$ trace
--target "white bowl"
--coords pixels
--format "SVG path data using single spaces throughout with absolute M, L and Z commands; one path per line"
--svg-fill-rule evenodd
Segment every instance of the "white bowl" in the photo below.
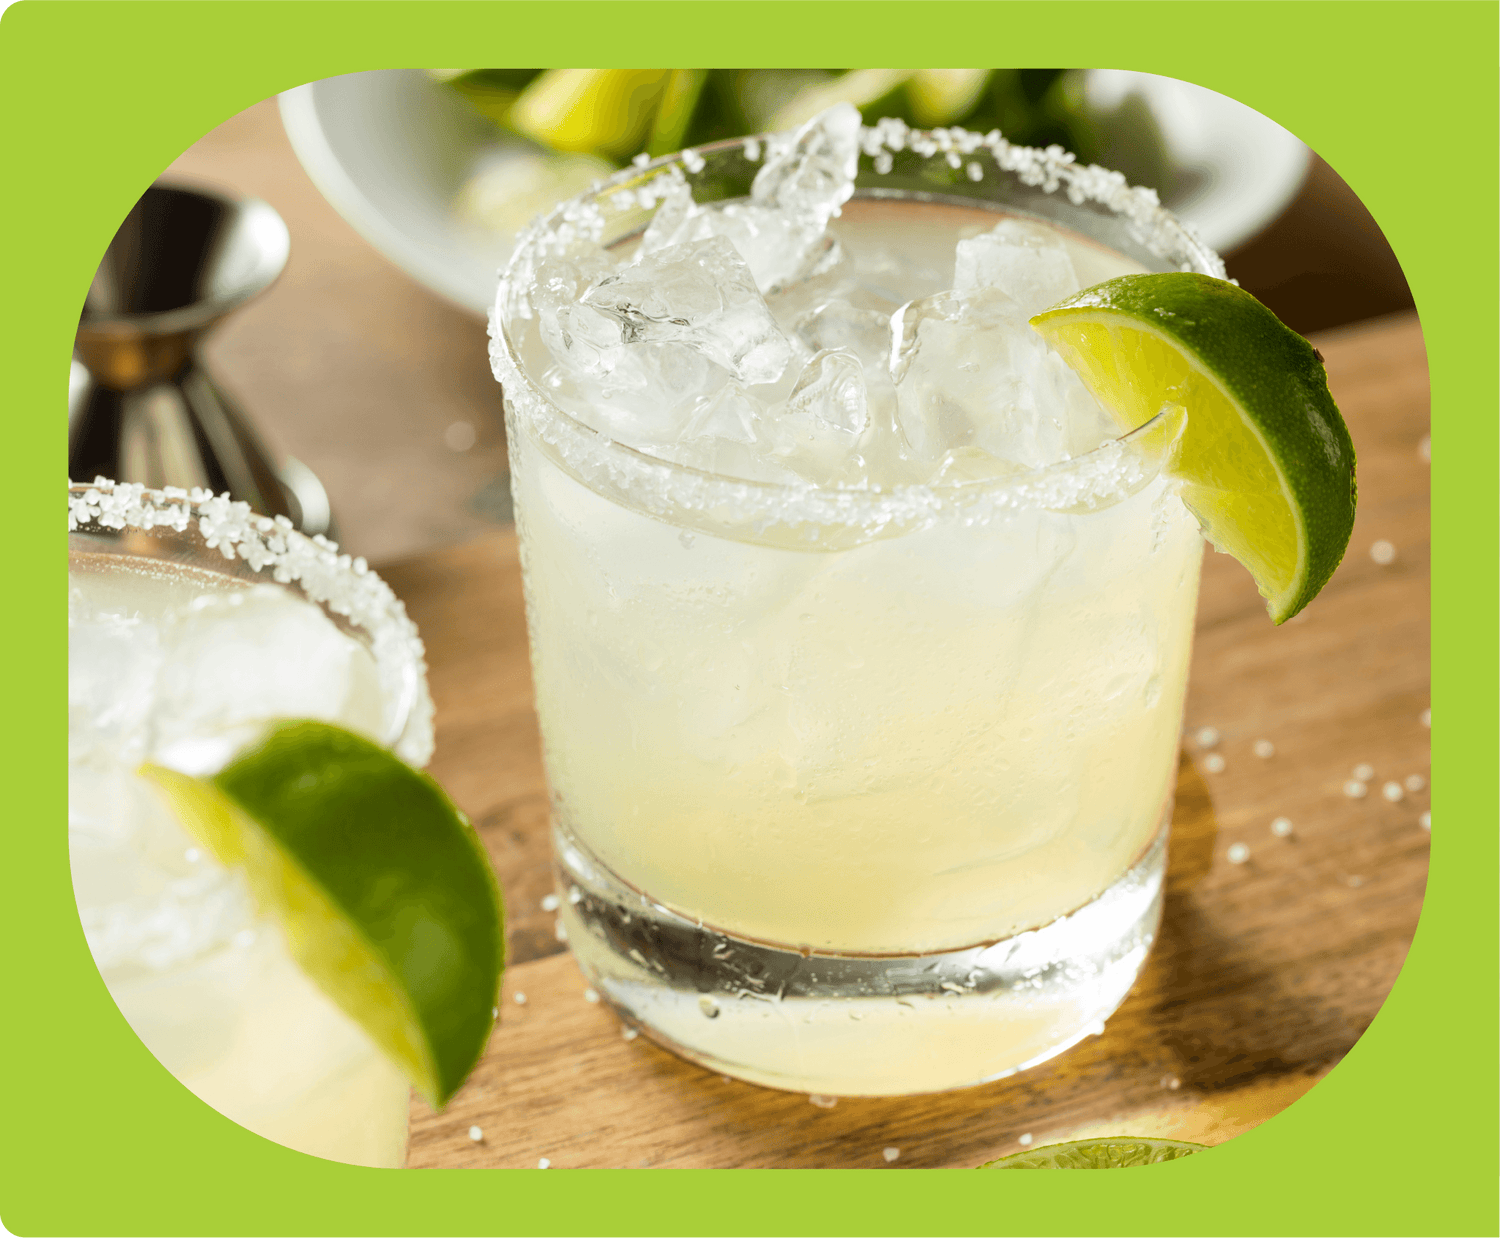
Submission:
M 454 206 L 460 190 L 476 169 L 504 155 L 510 143 L 459 96 L 418 70 L 389 70 L 352 74 L 315 81 L 280 95 L 282 120 L 297 156 L 316 185 L 340 214 L 372 245 L 421 284 L 463 308 L 484 316 L 492 304 L 498 271 L 508 257 L 513 239 L 470 223 Z M 1262 115 L 1222 95 L 1177 80 L 1130 72 L 1091 70 L 1085 74 L 1084 97 L 1108 132 L 1112 119 L 1127 124 L 1132 110 L 1144 106 L 1155 120 L 1170 161 L 1183 172 L 1178 196 L 1164 195 L 1164 205 L 1196 228 L 1208 245 L 1222 252 L 1235 248 L 1275 219 L 1294 197 L 1309 167 L 1310 152 L 1297 138 Z

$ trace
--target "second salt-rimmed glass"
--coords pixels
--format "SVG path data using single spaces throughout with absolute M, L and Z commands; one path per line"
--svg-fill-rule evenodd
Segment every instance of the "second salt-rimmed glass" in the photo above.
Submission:
M 235 699 L 235 663 L 267 630 L 223 632 L 235 609 L 202 601 L 255 598 L 254 588 L 280 590 L 299 607 L 319 609 L 338 633 L 315 619 L 273 625 L 279 633 L 318 631 L 322 655 L 350 652 L 370 678 L 345 700 L 325 698 L 315 686 L 324 682 L 307 649 L 284 650 L 307 673 L 291 711 L 359 728 L 416 767 L 426 764 L 433 750 L 432 710 L 420 638 L 397 597 L 363 562 L 226 497 L 179 489 L 160 491 L 101 479 L 69 488 L 70 610 L 69 840 L 75 890 L 87 943 L 111 995 L 137 1035 L 171 1073 L 204 1101 L 251 1131 L 309 1154 L 373 1167 L 399 1167 L 405 1160 L 410 1087 L 403 1073 L 297 966 L 278 923 L 257 911 L 241 873 L 218 866 L 166 812 L 134 770 L 146 758 L 208 774 L 271 719 L 246 715 L 247 699 Z M 196 661 L 178 660 L 157 642 L 172 628 L 194 632 Z M 247 695 L 270 702 L 287 676 L 272 673 L 247 685 Z M 263 673 L 279 646 L 250 649 Z
M 627 170 L 525 233 L 501 284 L 491 352 L 505 395 L 534 666 L 563 905 L 560 924 L 589 980 L 629 1020 L 659 1042 L 725 1075 L 827 1095 L 898 1094 L 964 1086 L 1026 1068 L 1099 1029 L 1138 975 L 1156 930 L 1201 542 L 1159 473 L 1177 412 L 1075 459 L 1002 479 L 944 485 L 825 487 L 745 481 L 665 461 L 605 436 L 559 408 L 545 393 L 530 315 L 529 291 L 539 261 L 579 236 L 613 247 L 638 237 L 672 178 L 685 175 L 700 202 L 742 197 L 775 136 L 725 143 Z M 886 121 L 865 132 L 855 200 L 997 211 L 1047 222 L 1103 245 L 1148 270 L 1190 269 L 1222 277 L 1220 261 L 1143 190 L 1063 156 L 956 131 L 918 134 Z

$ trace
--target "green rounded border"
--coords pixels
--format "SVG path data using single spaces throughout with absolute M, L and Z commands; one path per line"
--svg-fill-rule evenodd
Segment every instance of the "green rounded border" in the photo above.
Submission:
M 1493 4 L 1359 0 L 1104 2 L 766 2 L 411 0 L 20 0 L 0 17 L 0 69 L 6 190 L 0 197 L 9 254 L 3 333 L 13 386 L 5 421 L 21 465 L 12 467 L 11 588 L 7 593 L 4 747 L 12 787 L 0 874 L 5 953 L 7 1112 L 0 1141 L 0 1218 L 14 1234 L 981 1233 L 1064 1234 L 1487 1234 L 1496 1232 L 1496 709 L 1496 372 L 1497 10 Z M 180 151 L 226 118 L 279 89 L 357 70 L 465 62 L 615 65 L 888 63 L 896 49 L 905 63 L 1000 62 L 1135 68 L 1194 81 L 1239 99 L 1295 131 L 1335 166 L 1379 220 L 1410 279 L 1428 344 L 1439 446 L 1433 502 L 1437 833 L 1427 902 L 1408 964 L 1384 1010 L 1341 1067 L 1283 1115 L 1214 1152 L 1135 1173 L 1012 1182 L 1005 1191 L 937 1189 L 931 1180 L 864 1171 L 786 1172 L 748 1184 L 742 1171 L 679 1173 L 665 1183 L 643 1171 L 577 1171 L 568 1179 L 506 1171 L 386 1173 L 317 1162 L 267 1143 L 216 1117 L 170 1080 L 124 1026 L 90 963 L 72 904 L 62 819 L 65 793 L 61 526 L 62 392 L 76 314 L 99 254 L 133 200 Z

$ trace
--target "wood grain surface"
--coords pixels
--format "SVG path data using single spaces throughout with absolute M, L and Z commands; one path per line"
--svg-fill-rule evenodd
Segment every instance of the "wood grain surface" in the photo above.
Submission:
M 1429 835 L 1419 822 L 1428 805 L 1428 467 L 1420 447 L 1429 427 L 1426 355 L 1416 318 L 1406 315 L 1315 338 L 1358 451 L 1359 515 L 1349 553 L 1323 594 L 1291 624 L 1274 629 L 1248 576 L 1234 560 L 1210 553 L 1205 564 L 1162 931 L 1141 980 L 1102 1034 L 1022 1076 L 959 1092 L 909 1098 L 844 1100 L 826 1109 L 801 1096 L 724 1080 L 638 1039 L 626 1040 L 614 1015 L 593 1001 L 541 904 L 550 889 L 546 794 L 532 704 L 517 547 L 509 532 L 382 567 L 426 638 L 439 731 L 432 771 L 478 825 L 509 901 L 511 955 L 500 1025 L 471 1080 L 442 1114 L 413 1102 L 410 1166 L 587 1166 L 966 1167 L 1034 1145 L 1099 1134 L 1136 1133 L 1219 1143 L 1282 1111 L 1338 1063 L 1374 1018 L 1397 976 L 1414 933 L 1425 887 Z M 1360 764 L 1375 770 L 1360 799 L 1344 789 Z M 1394 546 L 1394 560 L 1377 563 L 1370 549 L 1379 540 Z M 1204 726 L 1221 734 L 1210 750 L 1195 741 Z M 1294 823 L 1287 838 L 1269 828 L 1282 815 Z M 1227 860 L 1233 844 L 1249 848 L 1244 863 Z

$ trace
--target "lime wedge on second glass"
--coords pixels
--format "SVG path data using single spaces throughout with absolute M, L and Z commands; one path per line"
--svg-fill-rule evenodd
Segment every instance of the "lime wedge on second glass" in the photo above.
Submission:
M 337 1005 L 364 1028 L 436 1108 L 446 1104 L 477 1062 L 491 1033 L 504 958 L 503 913 L 493 870 L 476 833 L 434 781 L 379 745 L 353 733 L 318 721 L 287 721 L 274 724 L 260 740 L 208 779 L 148 764 L 141 772 L 162 789 L 183 824 L 227 866 L 243 867 L 260 908 L 280 919 L 293 958 Z
M 1100 1169 L 1136 1166 L 1177 1159 L 1203 1150 L 1207 1145 L 1169 1140 L 1126 1137 L 1122 1136 L 1078 1141 L 1045 1146 L 992 1161 L 979 1167 L 983 1169 Z
M 1326 583 L 1341 560 L 1352 532 L 1355 510 L 1355 456 L 1350 436 L 1327 386 L 1326 374 L 1315 350 L 1247 292 L 1223 280 L 1188 272 L 1122 276 L 1081 292 L 1031 319 L 1032 324 L 1126 431 L 1146 423 L 1166 405 L 1185 408 L 1188 420 L 1178 452 L 1167 471 L 1181 481 L 1181 496 L 1212 542 L 1247 566 L 1278 625 L 1299 612 Z

